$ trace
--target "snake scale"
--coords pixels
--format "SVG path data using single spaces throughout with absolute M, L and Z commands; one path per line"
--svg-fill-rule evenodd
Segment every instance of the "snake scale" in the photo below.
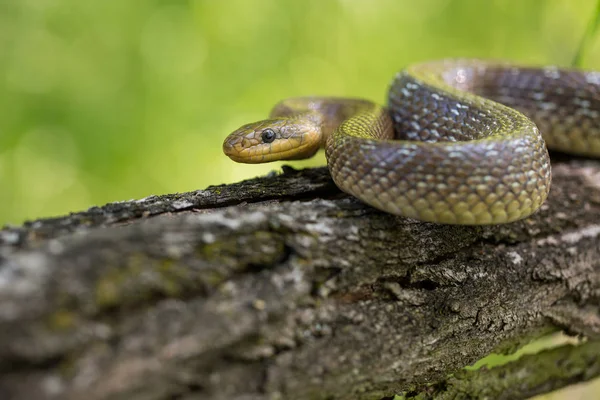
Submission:
M 236 162 L 253 163 L 306 158 L 312 156 L 320 147 L 324 147 L 330 174 L 339 188 L 372 206 L 392 214 L 438 223 L 473 225 L 506 223 L 524 218 L 535 212 L 547 198 L 551 182 L 551 167 L 547 148 L 587 156 L 600 156 L 600 72 L 552 67 L 519 66 L 507 63 L 481 60 L 444 60 L 411 65 L 397 74 L 390 86 L 387 107 L 362 99 L 326 97 L 302 97 L 283 100 L 275 106 L 269 119 L 245 125 L 228 136 L 223 145 L 224 153 Z

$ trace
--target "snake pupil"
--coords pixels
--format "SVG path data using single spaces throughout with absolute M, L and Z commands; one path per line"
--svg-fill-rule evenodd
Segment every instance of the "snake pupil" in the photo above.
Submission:
M 270 143 L 274 141 L 276 136 L 275 132 L 271 129 L 265 129 L 262 133 L 261 137 L 264 143 Z

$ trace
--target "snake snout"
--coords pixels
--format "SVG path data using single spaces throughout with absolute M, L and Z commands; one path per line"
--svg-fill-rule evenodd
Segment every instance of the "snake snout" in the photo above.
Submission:
M 223 150 L 224 154 L 231 158 L 233 156 L 239 155 L 240 152 L 245 148 L 250 147 L 247 139 L 241 136 L 231 134 L 227 137 L 223 143 Z
M 235 148 L 235 146 L 239 139 L 229 136 L 224 140 L 223 145 L 223 152 L 227 155 L 229 155 L 231 151 Z

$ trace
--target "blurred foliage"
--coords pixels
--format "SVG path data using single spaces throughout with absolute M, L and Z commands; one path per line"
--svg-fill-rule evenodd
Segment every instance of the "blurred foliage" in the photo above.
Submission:
M 590 15 L 590 21 L 586 32 L 580 43 L 574 58 L 572 65 L 577 67 L 581 66 L 582 59 L 585 53 L 588 49 L 589 44 L 594 38 L 600 27 L 600 0 L 598 0 L 595 11 Z
M 396 71 L 412 62 L 449 57 L 484 57 L 509 59 L 529 63 L 568 65 L 574 58 L 583 67 L 600 70 L 600 39 L 589 36 L 585 42 L 586 52 L 576 55 L 584 34 L 597 28 L 596 0 L 253 0 L 114 0 L 98 1 L 64 0 L 0 0 L 0 224 L 65 213 L 104 203 L 162 193 L 192 190 L 262 174 L 278 166 L 271 165 L 251 166 L 235 164 L 221 154 L 221 142 L 228 133 L 244 123 L 264 118 L 273 104 L 283 97 L 310 94 L 361 96 L 383 102 L 389 81 Z M 323 164 L 323 155 L 313 160 L 293 163 L 300 165 Z
M 228 0 L 143 0 L 86 2 L 78 0 L 0 0 L 0 94 L 0 223 L 20 223 L 25 219 L 55 215 L 113 201 L 141 197 L 151 194 L 191 190 L 262 174 L 277 167 L 273 165 L 250 166 L 235 164 L 221 154 L 222 139 L 241 124 L 263 118 L 278 99 L 301 94 L 353 95 L 385 102 L 386 87 L 395 72 L 410 62 L 447 57 L 482 57 L 505 58 L 534 63 L 568 64 L 572 60 L 595 6 L 595 0 L 514 1 L 448 0 Z M 581 63 L 588 68 L 600 67 L 599 43 L 592 41 L 588 58 Z M 322 155 L 311 161 L 298 162 L 303 166 L 323 163 Z
M 387 85 L 396 71 L 411 62 L 448 57 L 482 57 L 505 58 L 532 63 L 570 64 L 595 7 L 595 0 L 488 0 L 231 0 L 112 0 L 91 2 L 76 0 L 0 0 L 0 205 L 0 223 L 20 223 L 25 219 L 55 215 L 117 200 L 143 197 L 152 194 L 191 190 L 262 174 L 278 166 L 271 165 L 253 166 L 235 164 L 221 154 L 222 139 L 241 124 L 264 118 L 273 104 L 283 97 L 306 94 L 353 95 L 384 102 Z M 591 41 L 583 66 L 600 68 L 599 43 Z M 296 163 L 307 166 L 324 163 L 322 155 L 313 160 Z

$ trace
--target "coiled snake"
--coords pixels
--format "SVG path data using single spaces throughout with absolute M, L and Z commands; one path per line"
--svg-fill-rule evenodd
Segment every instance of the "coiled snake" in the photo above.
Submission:
M 546 146 L 561 151 L 590 156 L 600 156 L 600 72 L 550 67 L 535 68 L 478 60 L 446 60 L 412 65 L 397 74 L 390 87 L 387 108 L 366 100 L 324 97 L 288 98 L 275 106 L 269 119 L 243 126 L 228 136 L 223 145 L 224 153 L 236 162 L 255 163 L 311 157 L 321 146 L 325 148 L 328 167 L 336 186 L 368 204 L 389 213 L 437 223 L 476 225 L 506 223 L 527 217 L 538 209 L 548 196 L 551 180 L 551 168 Z

